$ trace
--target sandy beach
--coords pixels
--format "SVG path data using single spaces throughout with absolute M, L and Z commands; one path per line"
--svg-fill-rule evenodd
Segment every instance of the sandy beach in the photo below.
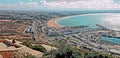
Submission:
M 47 24 L 49 27 L 59 28 L 60 26 L 58 24 L 57 25 L 55 21 L 58 19 L 56 18 L 49 20 Z

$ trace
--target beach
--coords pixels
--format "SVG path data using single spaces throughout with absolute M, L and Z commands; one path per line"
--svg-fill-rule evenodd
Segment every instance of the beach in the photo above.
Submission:
M 116 30 L 120 31 L 120 25 L 119 27 L 120 21 L 119 17 L 120 19 L 120 14 L 118 13 L 104 13 L 100 14 L 88 14 L 84 15 L 86 14 L 82 15 L 68 16 L 60 18 L 54 18 L 48 21 L 47 25 L 50 27 L 54 27 L 57 28 L 61 27 L 61 23 L 63 27 L 64 26 L 72 26 L 70 25 L 75 26 L 84 25 L 88 25 L 88 23 L 91 24 L 91 27 L 96 27 L 93 25 L 98 23 L 96 22 L 99 22 L 99 24 L 109 29 Z M 58 19 L 62 19 L 62 20 L 56 23 L 56 19 L 57 21 Z M 76 18 L 82 19 L 82 22 L 81 20 L 77 20 L 78 19 Z M 95 19 L 94 21 L 93 23 L 93 19 Z M 76 20 L 72 20 L 75 19 L 77 19 Z M 97 19 L 100 18 L 99 20 Z M 94 16 L 91 16 L 92 15 Z M 86 18 L 87 17 L 89 18 Z M 63 20 L 64 19 L 66 20 Z
M 49 27 L 59 28 L 61 26 L 56 23 L 57 18 L 55 18 L 50 20 L 49 20 L 47 24 Z

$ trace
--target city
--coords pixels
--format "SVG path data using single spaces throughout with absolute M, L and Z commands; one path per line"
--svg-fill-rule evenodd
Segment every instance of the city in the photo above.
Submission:
M 50 0 L 19 0 L 21 1 L 15 0 L 1 0 L 0 3 L 0 58 L 120 58 L 120 1 L 118 0 L 107 0 L 103 1 L 97 0 Z

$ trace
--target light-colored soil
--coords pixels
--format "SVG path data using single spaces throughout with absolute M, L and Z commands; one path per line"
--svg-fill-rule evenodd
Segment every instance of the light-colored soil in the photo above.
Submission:
M 56 18 L 54 19 L 52 19 L 48 21 L 47 25 L 50 27 L 59 28 L 60 27 L 55 21 L 58 19 Z
M 40 45 L 42 46 L 48 51 L 52 50 L 53 49 L 58 49 L 56 48 L 48 45 L 42 44 Z

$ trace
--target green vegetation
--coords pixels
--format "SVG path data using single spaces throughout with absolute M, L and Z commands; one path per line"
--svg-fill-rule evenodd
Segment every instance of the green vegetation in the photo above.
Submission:
M 88 52 L 84 54 L 84 58 L 114 58 L 111 56 L 107 55 L 103 55 L 99 53 L 92 52 Z
M 59 43 L 59 44 L 55 46 L 59 49 L 56 50 L 52 50 L 48 52 L 43 55 L 43 58 L 80 58 L 81 56 L 80 52 L 78 51 L 80 50 L 78 50 L 73 47 L 69 45 L 64 42 L 61 42 L 63 43 Z
M 47 52 L 45 48 L 38 44 L 34 44 L 34 45 L 30 43 L 26 42 L 23 42 L 22 44 L 35 50 L 42 52 L 44 52 L 44 54 L 42 58 L 114 58 L 112 56 L 100 54 L 100 53 L 89 51 L 83 50 L 85 49 L 81 50 L 83 49 L 80 50 L 75 47 L 74 47 L 69 44 L 66 43 L 68 42 L 63 41 L 65 42 L 61 41 L 59 41 L 55 43 L 55 45 L 57 49 L 55 50 L 56 49 L 52 49 L 52 50 Z M 25 57 L 27 58 L 33 58 L 35 57 L 31 55 L 29 56 L 29 55 Z
M 42 46 L 40 45 L 36 45 L 31 48 L 33 49 L 44 53 L 48 51 Z
M 101 54 L 96 52 L 86 51 L 81 51 L 78 49 L 70 45 L 65 42 L 57 42 L 56 47 L 59 49 L 55 50 L 52 50 L 48 52 L 43 55 L 43 58 L 113 58 L 113 57 L 106 55 Z
M 36 58 L 36 57 L 31 55 L 27 55 L 23 58 Z
M 22 44 L 28 47 L 33 49 L 44 53 L 48 51 L 42 46 L 38 44 L 32 45 L 31 43 L 27 42 L 23 42 Z

